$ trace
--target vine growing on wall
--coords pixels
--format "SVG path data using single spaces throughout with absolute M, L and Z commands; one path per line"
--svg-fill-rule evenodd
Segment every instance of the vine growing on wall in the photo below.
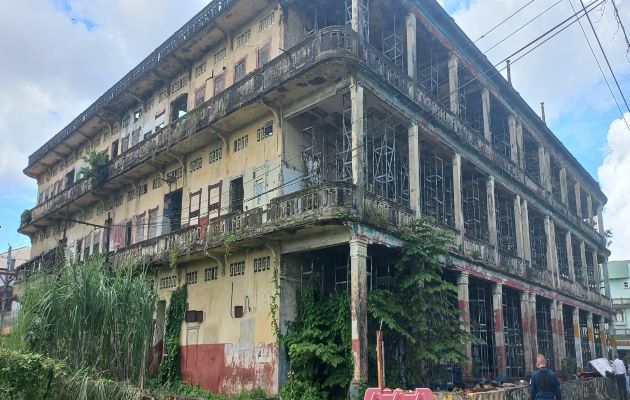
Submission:
M 345 398 L 348 387 L 352 377 L 353 365 L 351 342 L 351 323 L 349 302 L 347 293 L 335 294 L 325 293 L 310 282 L 299 293 L 296 306 L 297 310 L 296 319 L 289 325 L 287 334 L 282 337 L 291 367 L 288 383 L 284 386 L 281 392 L 282 397 L 289 400 L 334 399 Z
M 433 379 L 439 379 L 439 372 L 446 372 L 446 365 L 462 363 L 466 359 L 465 344 L 474 340 L 473 336 L 462 329 L 459 318 L 460 314 L 457 305 L 457 287 L 443 278 L 444 261 L 448 256 L 448 249 L 454 240 L 452 234 L 436 227 L 431 219 L 423 218 L 411 222 L 403 238 L 406 243 L 400 258 L 396 263 L 387 284 L 369 292 L 367 308 L 373 324 L 382 324 L 386 344 L 388 348 L 398 350 L 386 353 L 385 365 L 394 365 L 398 368 L 389 368 L 387 372 L 387 385 L 392 386 L 408 387 L 419 382 L 427 382 Z
M 185 316 L 187 297 L 187 286 L 183 285 L 177 289 L 172 293 L 166 316 L 166 330 L 164 339 L 165 347 L 164 357 L 159 367 L 159 379 L 162 384 L 172 384 L 181 381 L 180 348 L 180 335 L 182 323 Z
M 280 293 L 279 272 L 278 257 L 276 257 L 273 267 L 272 275 L 274 291 L 273 292 L 270 299 L 269 312 L 269 316 L 271 320 L 271 326 L 278 345 L 280 345 L 281 339 L 281 334 L 279 324 L 279 314 L 278 316 L 280 297 Z

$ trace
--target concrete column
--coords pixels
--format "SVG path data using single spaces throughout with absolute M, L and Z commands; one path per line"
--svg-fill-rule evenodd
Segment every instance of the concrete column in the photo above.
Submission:
M 515 229 L 517 249 L 517 254 L 519 258 L 524 259 L 525 252 L 524 251 L 524 245 L 522 228 L 521 203 L 520 196 L 516 195 L 514 202 L 514 207 Z
M 580 241 L 580 252 L 582 267 L 582 281 L 586 283 L 587 290 L 590 290 L 588 284 L 588 274 L 586 260 L 585 245 L 584 241 Z
M 484 88 L 481 92 L 482 100 L 482 107 L 483 129 L 483 133 L 486 140 L 490 143 L 492 143 L 491 122 L 490 117 L 491 119 L 490 108 L 490 94 L 488 89 Z
M 416 37 L 417 33 L 417 21 L 415 15 L 411 13 L 409 13 L 406 18 L 407 44 L 407 66 L 408 76 L 415 81 L 417 78 L 417 41 Z
M 597 209 L 597 219 L 598 231 L 600 235 L 605 235 L 604 223 L 603 218 L 603 207 L 601 206 L 600 205 Z
M 516 129 L 516 136 L 518 151 L 518 155 L 519 165 L 522 169 L 523 168 L 525 164 L 524 157 L 523 134 L 522 123 L 520 120 L 517 120 Z
M 561 198 L 562 202 L 566 207 L 568 204 L 568 193 L 567 188 L 566 169 L 563 167 L 561 167 L 560 172 L 560 184 Z
M 453 179 L 453 191 L 454 201 L 453 205 L 454 209 L 454 218 L 455 226 L 458 232 L 458 245 L 463 244 L 464 224 L 462 201 L 462 186 L 461 155 L 457 153 L 452 157 Z
M 541 145 L 539 147 L 539 158 L 540 180 L 541 186 L 548 192 L 550 193 L 552 189 L 551 186 L 551 178 L 550 163 L 551 163 L 549 154 L 545 146 Z
M 462 327 L 466 332 L 470 332 L 469 296 L 469 274 L 465 272 L 461 272 L 457 277 L 458 297 L 458 306 L 460 313 L 460 319 Z M 467 357 L 467 361 L 464 362 L 463 369 L 463 375 L 466 377 L 472 377 L 472 351 L 471 344 L 467 342 L 465 350 Z
M 594 248 L 592 252 L 593 268 L 593 273 L 595 280 L 594 284 L 597 289 L 596 290 L 599 295 L 601 292 L 601 276 L 599 268 L 599 262 L 597 252 L 597 248 Z
M 488 219 L 489 239 L 490 243 L 495 249 L 495 253 L 497 250 L 498 239 L 497 236 L 496 215 L 495 198 L 495 178 L 491 176 L 486 179 L 487 203 L 486 201 L 487 207 Z M 496 256 L 494 260 L 497 260 Z
M 408 130 L 408 151 L 409 175 L 410 208 L 414 211 L 416 216 L 419 217 L 421 213 L 421 201 L 420 178 L 420 155 L 418 126 L 416 123 L 412 123 Z
M 591 357 L 591 359 L 595 359 L 596 357 L 595 343 L 594 332 L 593 316 L 592 312 L 588 312 L 587 319 L 587 332 L 588 332 L 587 336 L 588 338 Z M 583 360 L 587 363 L 591 360 Z
M 448 63 L 449 82 L 450 102 L 450 111 L 455 115 L 459 115 L 459 88 L 458 69 L 458 65 L 459 61 L 456 55 L 452 54 L 451 53 Z
M 563 305 L 558 301 L 554 300 L 552 303 L 552 323 L 553 341 L 554 355 L 556 371 L 561 370 L 562 365 L 562 361 L 565 357 L 564 331 L 563 314 Z
M 616 330 L 615 325 L 613 321 L 609 321 L 609 329 L 610 345 L 613 359 L 617 357 L 618 355 L 617 345 L 616 338 Z
M 351 279 L 351 320 L 352 342 L 352 350 L 354 363 L 353 384 L 359 384 L 367 380 L 368 376 L 367 365 L 367 311 L 366 307 L 367 299 L 367 242 L 361 240 L 353 239 L 350 243 Z
M 530 320 L 530 325 L 531 347 L 531 354 L 532 362 L 535 367 L 535 361 L 538 354 L 537 331 L 537 325 L 536 294 L 531 292 L 529 294 Z
M 582 217 L 581 196 L 581 187 L 580 185 L 577 181 L 574 186 L 575 196 L 576 208 L 578 217 Z
M 524 255 L 524 259 L 531 262 L 531 254 L 530 235 L 529 228 L 528 211 L 528 207 L 527 200 L 523 198 L 521 208 L 522 223 L 523 241 Z
M 365 163 L 364 156 L 364 134 L 365 130 L 364 111 L 364 92 L 363 87 L 355 80 L 350 88 L 352 123 L 352 172 L 353 182 L 356 186 L 357 194 L 357 200 L 356 204 L 358 213 L 362 215 L 363 207 L 363 196 L 365 185 L 364 167 Z
M 608 262 L 608 258 L 604 257 L 602 264 L 604 278 L 605 288 L 605 294 L 608 299 L 611 299 L 611 294 L 609 278 L 609 274 L 607 262 Z
M 556 260 L 557 254 L 555 239 L 555 229 L 554 224 L 550 217 L 546 215 L 544 220 L 545 232 L 547 240 L 547 248 L 546 255 L 547 265 L 547 269 L 551 271 L 553 275 L 554 279 L 554 288 L 556 285 L 555 278 L 557 278 L 557 264 Z
M 532 348 L 532 342 L 530 322 L 531 321 L 530 314 L 530 305 L 529 301 L 530 293 L 526 291 L 521 293 L 521 317 L 523 336 L 524 359 L 525 363 L 525 369 L 528 374 L 534 371 L 535 367 L 534 359 L 531 356 L 531 352 L 528 350 Z
M 518 153 L 517 126 L 516 119 L 512 114 L 508 118 L 508 123 L 510 142 L 510 150 L 511 160 L 513 163 L 518 165 Z
M 587 211 L 588 223 L 591 228 L 593 228 L 594 224 L 593 223 L 594 220 L 593 215 L 593 210 L 592 197 L 590 193 L 588 193 L 587 196 Z
M 572 282 L 576 282 L 575 270 L 574 265 L 573 255 L 572 236 L 570 231 L 567 231 L 566 236 L 567 259 L 569 271 L 570 278 Z
M 583 363 L 583 359 L 581 343 L 581 331 L 579 321 L 579 310 L 576 306 L 573 311 L 573 326 L 575 342 L 576 357 L 577 367 L 582 369 L 584 365 Z
M 503 288 L 501 283 L 496 283 L 493 288 L 493 303 L 494 325 L 495 349 L 498 373 L 499 376 L 506 376 L 507 374 L 505 341 L 503 315 Z

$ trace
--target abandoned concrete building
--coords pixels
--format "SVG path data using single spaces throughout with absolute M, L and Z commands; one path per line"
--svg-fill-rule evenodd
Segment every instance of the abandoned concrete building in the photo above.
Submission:
M 295 314 L 295 294 L 305 279 L 318 279 L 325 288 L 350 293 L 355 384 L 368 377 L 366 295 L 388 273 L 403 245 L 399 229 L 415 217 L 429 215 L 457 238 L 444 267 L 446 278 L 457 285 L 464 326 L 482 341 L 465 349 L 471 360 L 461 367 L 465 377 L 522 377 L 533 370 L 535 355 L 542 352 L 558 370 L 564 357 L 574 357 L 580 367 L 613 349 L 612 307 L 600 271 L 608 260 L 601 209 L 607 201 L 598 184 L 435 0 L 214 0 L 66 127 L 31 155 L 24 173 L 39 182 L 38 202 L 19 230 L 31 238 L 33 260 L 23 268 L 22 278 L 60 251 L 80 259 L 106 251 L 117 266 L 133 261 L 149 264 L 159 295 L 158 328 L 171 292 L 179 285 L 188 284 L 188 314 L 181 333 L 183 376 L 189 381 L 224 393 L 258 385 L 273 394 L 284 381 L 288 368 L 285 356 L 276 344 L 269 309 L 278 282 L 281 291 L 278 318 L 282 331 Z M 97 185 L 81 176 L 82 158 L 91 149 L 109 155 L 108 180 Z

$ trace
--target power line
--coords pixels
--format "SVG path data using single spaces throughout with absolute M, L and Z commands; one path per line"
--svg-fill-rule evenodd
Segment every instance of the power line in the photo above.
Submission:
M 587 13 L 587 18 L 588 20 L 599 47 L 603 55 L 607 65 L 617 87 L 629 113 L 630 113 L 630 108 L 622 90 L 620 86 L 616 76 L 613 70 L 596 31 L 589 15 Z M 585 4 L 584 6 L 583 0 L 579 0 L 582 5 L 583 9 L 585 9 Z M 622 118 L 625 119 L 622 114 Z
M 619 11 L 614 0 L 611 0 L 613 7 L 616 21 L 621 28 L 626 42 L 626 48 L 627 46 L 626 52 L 627 56 L 630 52 L 630 41 L 627 34 L 624 26 L 622 22 L 621 18 L 619 14 Z
M 621 117 L 628 129 L 630 130 L 630 125 L 626 119 L 619 103 L 608 80 L 598 59 L 593 48 L 584 28 L 580 20 L 579 24 L 582 32 L 599 70 L 612 97 L 616 106 L 621 114 Z M 572 0 L 568 0 L 573 10 L 575 10 Z M 615 1 L 613 0 L 613 5 Z
M 521 7 L 506 18 L 500 22 L 473 42 L 473 43 L 477 43 L 480 40 L 484 38 L 498 28 L 508 21 L 517 14 L 528 6 L 532 4 L 532 3 L 537 0 L 530 0 L 530 1 Z

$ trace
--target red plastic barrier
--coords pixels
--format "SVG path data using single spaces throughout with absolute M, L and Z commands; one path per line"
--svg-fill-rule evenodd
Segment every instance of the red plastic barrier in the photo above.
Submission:
M 432 400 L 434 399 L 432 391 L 426 388 L 418 389 L 414 391 L 406 391 L 399 389 L 394 390 L 388 389 L 371 388 L 366 390 L 364 400 Z

